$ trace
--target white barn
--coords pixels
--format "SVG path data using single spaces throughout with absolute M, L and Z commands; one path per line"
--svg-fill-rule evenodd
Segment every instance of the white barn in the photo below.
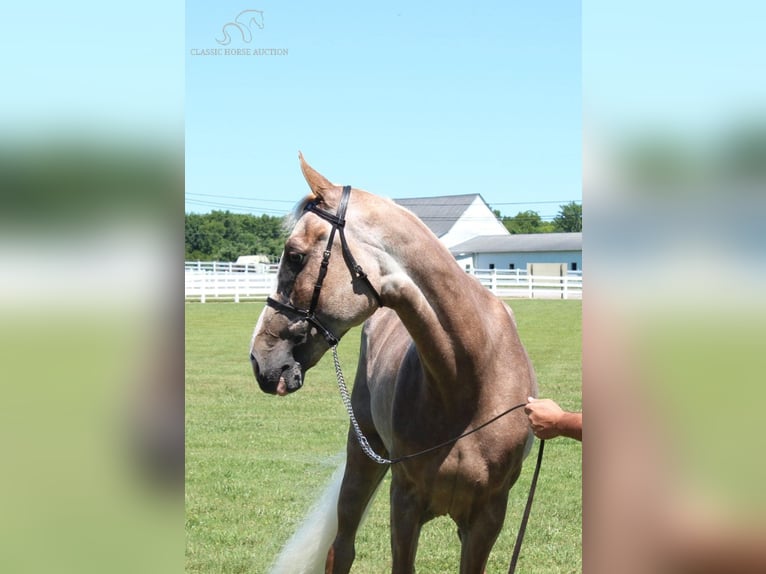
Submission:
M 459 195 L 419 198 L 396 199 L 395 202 L 416 214 L 448 248 L 478 236 L 502 234 L 508 234 L 507 229 L 497 218 L 480 194 Z
M 582 233 L 510 234 L 479 193 L 461 195 L 399 199 L 393 200 L 416 214 L 452 252 L 459 264 L 467 270 L 476 269 L 515 269 L 526 270 L 529 263 L 556 263 L 565 264 L 568 271 L 580 272 L 582 268 Z

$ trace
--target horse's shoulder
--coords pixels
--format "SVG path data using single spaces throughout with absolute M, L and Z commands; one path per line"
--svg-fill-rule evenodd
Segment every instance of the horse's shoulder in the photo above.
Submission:
M 385 308 L 379 310 L 365 322 L 362 333 L 361 348 L 366 361 L 371 362 L 369 366 L 376 370 L 389 372 L 397 370 L 410 348 L 415 348 L 411 337 L 396 313 L 390 309 Z
M 400 329 L 404 330 L 404 327 L 396 313 L 392 310 L 388 308 L 381 308 L 364 322 L 362 334 L 363 338 L 370 340 L 378 340 L 386 338 L 394 334 Z

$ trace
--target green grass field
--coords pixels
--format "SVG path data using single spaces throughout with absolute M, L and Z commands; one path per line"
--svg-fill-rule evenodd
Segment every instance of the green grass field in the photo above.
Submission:
M 330 352 L 307 376 L 305 386 L 285 399 L 263 394 L 254 379 L 248 358 L 249 341 L 263 303 L 188 303 L 186 313 L 186 571 L 204 573 L 264 573 L 332 475 L 344 450 L 348 421 L 338 393 Z M 581 572 L 581 444 L 566 438 L 547 442 L 538 489 L 518 567 L 521 573 L 556 573 Z M 581 410 L 581 301 L 510 300 L 523 341 L 536 368 L 541 396 L 554 398 L 567 410 Z M 357 558 L 352 572 L 363 574 L 390 574 L 388 483 L 387 477 L 357 538 Z M 429 522 L 423 529 L 416 564 L 418 572 L 438 574 L 458 571 L 459 547 L 454 524 L 446 517 Z M 505 526 L 490 558 L 487 573 L 506 573 L 534 466 L 535 446 L 510 497 Z M 360 334 L 356 329 L 345 336 L 339 348 L 346 379 L 353 382 Z

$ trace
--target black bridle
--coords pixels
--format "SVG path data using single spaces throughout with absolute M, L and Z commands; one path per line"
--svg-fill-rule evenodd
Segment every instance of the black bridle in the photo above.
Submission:
M 314 326 L 325 338 L 330 347 L 335 347 L 340 340 L 318 319 L 315 312 L 317 307 L 322 286 L 327 273 L 336 231 L 340 238 L 343 257 L 354 280 L 362 280 L 370 290 L 380 307 L 384 306 L 380 295 L 370 281 L 367 275 L 353 257 L 348 245 L 345 235 L 345 215 L 351 191 L 351 186 L 344 186 L 338 208 L 335 214 L 330 213 L 318 207 L 317 202 L 313 201 L 306 204 L 304 211 L 310 211 L 330 223 L 332 227 L 323 256 L 310 304 L 308 309 L 301 309 L 288 302 L 281 302 L 271 297 L 267 297 L 267 304 L 275 310 L 297 316 Z

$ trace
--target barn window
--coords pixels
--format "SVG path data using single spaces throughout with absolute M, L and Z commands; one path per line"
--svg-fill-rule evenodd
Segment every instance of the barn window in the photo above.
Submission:
M 490 263 L 489 265 L 489 269 L 492 270 L 496 269 L 495 268 L 495 264 L 494 263 Z
M 509 270 L 515 270 L 515 263 L 509 263 Z
M 572 262 L 571 265 L 571 270 L 573 271 L 577 271 L 578 266 L 577 262 Z

